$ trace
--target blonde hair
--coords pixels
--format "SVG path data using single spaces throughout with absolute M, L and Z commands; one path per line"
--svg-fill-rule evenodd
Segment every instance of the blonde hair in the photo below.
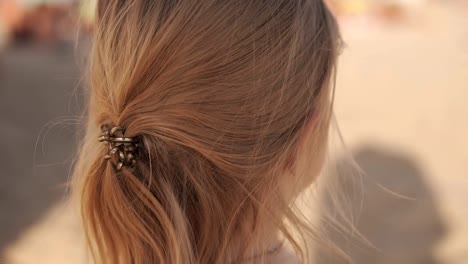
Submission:
M 274 224 L 302 257 L 304 253 L 292 230 L 301 226 L 299 218 L 289 206 L 301 188 L 301 177 L 315 178 L 318 163 L 313 163 L 325 149 L 330 117 L 330 87 L 336 59 L 339 34 L 335 21 L 322 0 L 229 1 L 213 0 L 193 1 L 169 0 L 99 1 L 97 27 L 94 35 L 90 71 L 90 81 L 87 129 L 75 170 L 74 189 L 80 198 L 85 231 L 95 261 L 101 263 L 221 263 L 242 259 L 256 238 L 267 232 L 260 223 L 266 220 Z M 126 128 L 126 136 L 141 138 L 140 156 L 134 168 L 125 167 L 118 171 L 104 158 L 106 147 L 98 142 L 100 124 L 120 125 Z M 299 157 L 307 157 L 302 167 L 299 172 Z M 285 186 L 293 185 L 294 192 L 285 192 Z

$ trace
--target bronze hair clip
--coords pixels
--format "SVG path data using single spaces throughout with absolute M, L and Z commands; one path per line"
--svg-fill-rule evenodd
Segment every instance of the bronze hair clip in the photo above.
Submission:
M 104 125 L 100 127 L 104 134 L 99 137 L 99 142 L 108 142 L 108 153 L 103 157 L 107 160 L 112 160 L 114 155 L 115 170 L 120 171 L 124 165 L 125 166 L 130 168 L 134 166 L 138 157 L 138 140 L 134 137 L 125 137 L 125 128 L 121 126 L 116 126 L 110 129 L 109 130 L 109 126 Z

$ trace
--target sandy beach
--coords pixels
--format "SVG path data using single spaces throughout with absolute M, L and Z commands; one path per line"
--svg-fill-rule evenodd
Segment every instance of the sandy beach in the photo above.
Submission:
M 357 263 L 372 264 L 468 264 L 468 15 L 468 5 L 434 3 L 408 13 L 402 23 L 390 25 L 372 18 L 341 18 L 343 38 L 346 44 L 338 68 L 335 104 L 336 117 L 348 148 L 367 175 L 363 177 L 362 204 L 350 204 L 362 208 L 355 225 L 375 246 L 376 250 L 358 248 L 338 237 L 336 241 Z M 31 264 L 88 263 L 77 212 L 68 198 L 68 182 L 74 155 L 75 130 L 80 125 L 82 72 L 80 54 L 69 44 L 54 47 L 38 46 L 8 47 L 0 57 L 0 162 L 0 264 Z M 317 254 L 316 263 L 334 264 L 333 261 Z M 338 164 L 345 154 L 338 152 L 330 160 Z

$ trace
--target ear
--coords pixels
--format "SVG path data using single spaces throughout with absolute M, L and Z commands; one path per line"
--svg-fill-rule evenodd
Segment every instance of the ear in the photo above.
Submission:
M 302 135 L 300 135 L 300 138 L 298 142 L 297 141 L 296 151 L 295 151 L 289 155 L 287 159 L 285 168 L 291 172 L 292 173 L 296 164 L 297 154 L 297 150 L 301 148 L 301 146 L 306 143 L 305 142 L 309 136 L 313 133 L 316 128 L 316 124 L 318 120 L 318 114 L 314 111 L 310 118 L 308 120 Z

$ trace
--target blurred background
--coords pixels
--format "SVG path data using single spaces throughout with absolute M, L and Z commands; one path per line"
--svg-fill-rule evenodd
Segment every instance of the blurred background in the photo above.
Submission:
M 443 264 L 468 264 L 468 0 L 327 0 L 339 21 L 346 46 L 340 58 L 335 99 L 336 117 L 347 147 L 366 174 L 363 178 L 360 203 L 350 202 L 349 206 L 359 208 L 360 212 L 355 221 L 359 231 L 374 245 L 374 249 L 357 246 L 330 231 L 329 236 L 349 254 L 356 263 Z M 87 259 L 78 216 L 69 199 L 68 181 L 76 147 L 76 132 L 83 109 L 83 74 L 93 21 L 94 3 L 69 0 L 0 0 L 0 150 L 0 263 L 14 264 L 45 263 L 86 263 Z M 341 164 L 348 154 L 336 152 L 331 159 L 332 163 Z M 317 251 L 316 263 L 336 263 Z

